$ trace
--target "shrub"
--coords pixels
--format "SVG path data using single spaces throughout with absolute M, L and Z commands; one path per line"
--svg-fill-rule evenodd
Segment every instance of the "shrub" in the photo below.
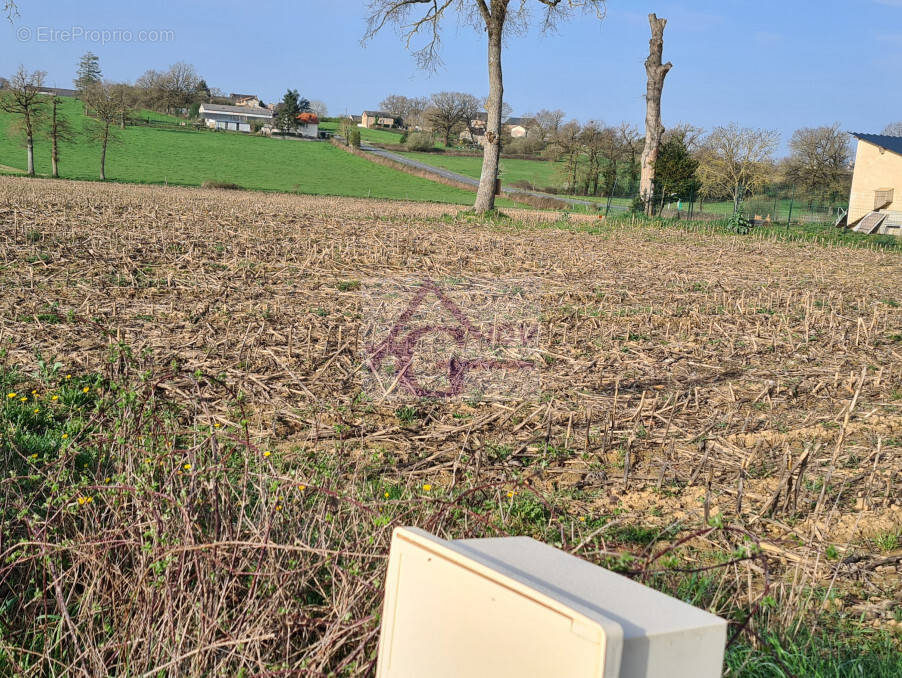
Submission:
M 208 181 L 210 180 L 202 182 L 202 188 L 218 189 L 231 190 L 243 190 L 243 187 L 237 184 L 228 182 L 218 181 Z
M 361 134 L 359 129 L 355 129 L 350 132 L 349 139 L 349 145 L 354 148 L 360 148 L 361 144 Z
M 540 153 L 544 150 L 545 146 L 544 142 L 536 138 L 523 137 L 523 138 L 512 139 L 509 143 L 505 144 L 503 151 L 506 153 L 522 155 L 536 155 Z
M 416 132 L 409 135 L 406 144 L 409 151 L 428 151 L 433 149 L 434 145 L 433 139 L 430 135 L 423 133 Z
M 727 225 L 730 231 L 738 234 L 745 235 L 749 233 L 752 227 L 751 223 L 744 213 L 742 206 L 740 206 L 728 220 Z

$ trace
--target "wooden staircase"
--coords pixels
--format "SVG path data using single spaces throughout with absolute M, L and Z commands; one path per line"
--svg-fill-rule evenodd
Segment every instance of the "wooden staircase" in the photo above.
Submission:
M 856 232 L 870 235 L 876 233 L 887 217 L 887 213 L 882 213 L 875 211 L 873 211 L 868 213 L 865 217 L 860 220 L 853 230 Z

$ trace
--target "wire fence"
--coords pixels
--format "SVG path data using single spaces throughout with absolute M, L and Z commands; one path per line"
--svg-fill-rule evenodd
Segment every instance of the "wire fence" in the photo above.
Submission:
M 748 196 L 736 204 L 732 199 L 713 199 L 701 197 L 692 192 L 686 195 L 655 196 L 656 213 L 663 217 L 702 221 L 710 221 L 730 218 L 737 209 L 741 209 L 746 218 L 760 223 L 789 224 L 835 224 L 848 208 L 848 202 L 808 197 L 791 189 Z M 638 191 L 631 193 L 621 193 L 610 196 L 585 196 L 571 195 L 567 197 L 595 204 L 597 209 L 607 215 L 636 210 L 639 204 L 639 195 Z

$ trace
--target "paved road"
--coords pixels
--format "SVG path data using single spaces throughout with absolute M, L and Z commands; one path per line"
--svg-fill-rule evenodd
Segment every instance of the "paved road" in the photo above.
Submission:
M 362 144 L 361 150 L 426 172 L 475 187 L 480 183 L 474 178 L 420 162 L 402 155 L 366 144 Z M 534 191 L 510 187 L 504 187 L 504 192 L 509 193 L 528 195 L 540 198 L 549 198 L 561 201 L 576 206 L 603 207 L 602 203 L 563 197 Z M 626 207 L 619 205 L 611 205 L 611 211 L 626 211 Z

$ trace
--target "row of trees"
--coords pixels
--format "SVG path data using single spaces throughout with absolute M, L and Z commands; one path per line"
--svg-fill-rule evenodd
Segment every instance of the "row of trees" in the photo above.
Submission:
M 851 177 L 852 150 L 849 136 L 837 125 L 796 130 L 790 141 L 790 156 L 780 161 L 773 159 L 781 138 L 772 130 L 743 128 L 735 124 L 716 127 L 707 136 L 702 129 L 685 123 L 663 132 L 657 153 L 653 201 L 658 212 L 668 198 L 674 196 L 732 200 L 737 208 L 743 198 L 774 185 L 791 185 L 797 194 L 828 201 L 839 200 L 848 194 Z M 566 192 L 587 195 L 633 195 L 638 188 L 641 156 L 646 143 L 638 129 L 626 123 L 612 127 L 596 121 L 566 121 L 566 114 L 560 110 L 542 110 L 526 117 L 529 123 L 527 138 L 513 140 L 501 138 L 503 151 L 529 154 L 561 162 L 561 185 Z M 395 94 L 388 97 L 381 104 L 384 111 L 407 122 L 408 127 L 420 127 L 443 139 L 448 146 L 451 138 L 466 129 L 484 103 L 472 95 L 459 92 L 442 92 L 427 98 L 413 98 Z M 902 123 L 897 131 L 888 126 L 886 133 L 902 132 Z
M 46 93 L 44 86 L 45 73 L 41 71 L 28 72 L 21 65 L 17 72 L 9 79 L 0 97 L 0 109 L 17 117 L 11 133 L 21 135 L 26 149 L 28 176 L 35 176 L 34 149 L 35 138 L 42 137 L 50 141 L 52 177 L 59 177 L 60 148 L 61 142 L 70 142 L 81 136 L 100 145 L 100 179 L 104 180 L 107 149 L 110 142 L 117 139 L 116 126 L 124 127 L 127 115 L 132 108 L 131 89 L 125 85 L 105 82 L 98 79 L 84 79 L 79 84 L 79 95 L 85 106 L 86 113 L 90 115 L 83 129 L 77 130 L 63 112 L 60 97 Z

